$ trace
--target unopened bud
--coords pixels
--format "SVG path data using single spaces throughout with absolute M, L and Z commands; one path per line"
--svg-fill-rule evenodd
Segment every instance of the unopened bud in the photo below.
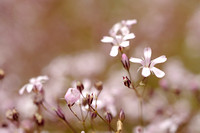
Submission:
M 6 111 L 6 118 L 12 121 L 18 121 L 19 117 L 19 114 L 16 109 L 10 109 Z
M 123 76 L 123 81 L 125 86 L 129 88 L 131 87 L 131 82 L 127 76 Z
M 123 128 L 123 124 L 121 120 L 118 120 L 117 123 L 117 133 L 121 133 Z
M 77 88 L 81 93 L 82 91 L 83 89 L 84 91 L 84 87 L 82 83 L 83 82 L 78 81 L 76 83 Z
M 121 120 L 123 122 L 125 119 L 125 114 L 123 110 L 121 108 L 119 115 L 119 120 Z
M 5 73 L 1 68 L 0 70 L 0 79 L 3 79 L 5 75 Z
M 93 112 L 91 112 L 91 118 L 94 119 L 97 117 L 97 112 L 95 111 Z
M 39 126 L 43 126 L 44 124 L 44 120 L 42 115 L 38 113 L 37 112 L 34 116 L 34 119 L 37 125 Z
M 89 95 L 91 94 L 87 94 L 86 97 L 88 105 L 91 105 L 93 101 L 93 94 Z
M 95 83 L 95 88 L 100 91 L 103 89 L 103 85 L 102 81 L 99 81 Z
M 121 61 L 123 65 L 126 70 L 129 70 L 130 66 L 130 63 L 128 57 L 127 58 L 126 54 L 122 54 L 122 56 Z
M 111 123 L 112 119 L 113 118 L 111 113 L 109 112 L 107 112 L 105 116 L 106 119 L 108 123 Z
M 65 115 L 63 114 L 62 109 L 58 106 L 56 110 L 55 111 L 58 117 L 64 120 L 65 120 Z

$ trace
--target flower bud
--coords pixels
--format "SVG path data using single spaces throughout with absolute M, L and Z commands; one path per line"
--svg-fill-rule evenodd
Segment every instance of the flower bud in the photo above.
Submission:
M 131 82 L 127 76 L 123 76 L 123 81 L 125 86 L 129 88 L 131 87 Z
M 70 106 L 74 105 L 74 104 L 78 99 L 79 101 L 80 95 L 80 91 L 78 89 L 74 88 L 69 88 L 65 95 L 65 99 L 69 107 Z
M 91 118 L 94 119 L 97 117 L 97 112 L 95 111 L 93 112 L 91 112 Z
M 111 123 L 112 119 L 113 118 L 111 113 L 109 112 L 107 112 L 105 116 L 106 119 L 108 123 Z
M 99 81 L 95 83 L 95 88 L 100 91 L 103 89 L 103 85 L 102 81 Z
M 126 70 L 129 70 L 130 66 L 130 63 L 128 57 L 127 58 L 126 54 L 122 54 L 122 56 L 121 61 L 123 65 Z
M 125 114 L 123 110 L 121 108 L 119 115 L 119 120 L 121 120 L 123 122 L 125 119 Z
M 121 120 L 118 120 L 117 123 L 117 133 L 121 133 L 123 128 L 123 124 Z
M 84 87 L 82 83 L 83 82 L 78 81 L 76 83 L 77 88 L 81 93 L 82 91 L 83 89 L 84 91 Z
M 89 95 L 91 94 L 87 94 L 86 97 L 88 105 L 91 105 L 93 101 L 93 94 Z
M 5 75 L 5 73 L 1 68 L 0 70 L 0 79 L 3 79 Z
M 18 121 L 19 119 L 19 114 L 16 109 L 10 109 L 6 111 L 6 118 L 12 121 Z
M 37 112 L 34 116 L 34 119 L 37 125 L 40 126 L 44 126 L 44 120 L 42 115 L 38 113 Z
M 55 111 L 58 117 L 64 120 L 65 120 L 65 115 L 63 114 L 62 109 L 58 106 L 56 110 Z

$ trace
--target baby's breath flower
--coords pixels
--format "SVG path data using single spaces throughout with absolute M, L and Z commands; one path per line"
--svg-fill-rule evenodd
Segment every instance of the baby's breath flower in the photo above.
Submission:
M 151 71 L 152 72 L 159 78 L 161 78 L 165 76 L 165 73 L 159 69 L 155 67 L 154 66 L 159 63 L 164 63 L 167 59 L 165 55 L 163 55 L 153 60 L 151 60 L 151 56 L 152 52 L 150 47 L 148 47 L 144 49 L 144 57 L 143 59 L 135 58 L 131 57 L 130 60 L 131 62 L 136 63 L 140 63 L 142 66 L 138 69 L 142 68 L 142 74 L 145 78 L 146 77 L 150 76 Z
M 106 43 L 111 43 L 112 45 L 111 51 L 110 52 L 110 56 L 114 56 L 113 57 L 117 56 L 118 52 L 118 49 L 121 47 L 128 47 L 130 44 L 131 43 L 127 40 L 134 39 L 135 37 L 134 33 L 130 33 L 130 31 L 129 30 L 131 25 L 136 23 L 136 20 L 122 20 L 121 22 L 117 23 L 111 28 L 110 33 L 109 31 L 110 36 L 104 36 L 102 40 L 101 38 L 101 42 Z
M 19 91 L 19 94 L 22 95 L 23 94 L 26 89 L 29 94 L 33 89 L 34 89 L 38 91 L 41 91 L 43 87 L 43 84 L 47 81 L 49 80 L 48 76 L 39 76 L 35 78 L 32 78 L 30 79 L 28 84 L 24 85 Z

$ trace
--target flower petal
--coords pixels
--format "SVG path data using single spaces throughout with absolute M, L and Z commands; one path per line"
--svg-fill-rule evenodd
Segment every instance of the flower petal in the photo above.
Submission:
M 41 76 L 37 77 L 37 81 L 43 83 L 44 83 L 49 80 L 48 76 L 44 75 L 46 76 Z
M 118 50 L 119 46 L 112 46 L 110 53 L 110 56 L 114 56 L 113 57 L 117 56 L 118 52 Z
M 150 60 L 151 58 L 151 56 L 152 52 L 150 47 L 146 47 L 144 50 L 144 54 L 145 60 Z
M 28 84 L 26 88 L 27 92 L 30 93 L 34 87 L 34 85 L 32 84 Z
M 143 60 L 138 58 L 134 58 L 132 57 L 128 60 L 134 63 L 138 63 L 142 64 Z
M 142 75 L 145 77 L 148 77 L 150 74 L 150 69 L 147 67 L 143 67 L 142 71 Z
M 101 38 L 101 42 L 106 43 L 112 43 L 114 39 L 113 38 L 108 36 L 104 36 L 102 40 Z
M 165 55 L 163 55 L 151 61 L 151 67 L 152 67 L 157 64 L 160 63 L 162 63 L 166 61 L 167 59 Z
M 159 78 L 161 78 L 165 76 L 165 73 L 161 70 L 155 67 L 153 67 L 152 66 L 151 71 L 153 71 L 155 75 Z
M 27 86 L 28 85 L 24 85 L 19 91 L 19 93 L 21 96 L 24 92 Z
M 133 20 L 128 20 L 126 21 L 126 25 L 130 26 L 137 23 L 137 20 L 135 19 L 131 19 Z
M 129 46 L 130 42 L 128 41 L 123 41 L 120 45 L 120 46 L 125 47 Z
M 123 39 L 126 40 L 130 39 L 134 39 L 135 37 L 136 36 L 132 33 L 125 35 Z

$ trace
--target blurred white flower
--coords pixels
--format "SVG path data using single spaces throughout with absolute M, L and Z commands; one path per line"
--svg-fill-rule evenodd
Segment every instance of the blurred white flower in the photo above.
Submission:
M 117 23 L 111 28 L 110 33 L 109 31 L 110 36 L 104 36 L 102 40 L 101 38 L 101 42 L 106 43 L 111 43 L 113 45 L 111 49 L 110 56 L 114 56 L 113 57 L 117 56 L 119 47 L 128 47 L 130 44 L 130 42 L 126 40 L 132 39 L 136 38 L 135 37 L 134 33 L 130 33 L 129 29 L 131 28 L 129 27 L 137 22 L 136 20 L 122 20 L 121 22 Z
M 43 87 L 43 84 L 47 81 L 49 80 L 48 76 L 39 76 L 35 78 L 32 78 L 30 79 L 28 84 L 24 85 L 19 91 L 19 94 L 22 95 L 23 94 L 26 89 L 29 94 L 33 89 L 35 89 L 38 91 L 41 91 Z
M 163 55 L 153 60 L 151 60 L 151 56 L 152 52 L 150 47 L 148 47 L 144 49 L 144 58 L 140 59 L 139 58 L 135 58 L 131 57 L 130 60 L 131 62 L 135 63 L 139 63 L 143 66 L 138 69 L 142 68 L 142 75 L 145 77 L 151 76 L 150 75 L 152 71 L 158 78 L 161 78 L 165 76 L 165 73 L 159 69 L 153 66 L 159 63 L 162 63 L 166 61 L 167 59 L 165 55 Z

